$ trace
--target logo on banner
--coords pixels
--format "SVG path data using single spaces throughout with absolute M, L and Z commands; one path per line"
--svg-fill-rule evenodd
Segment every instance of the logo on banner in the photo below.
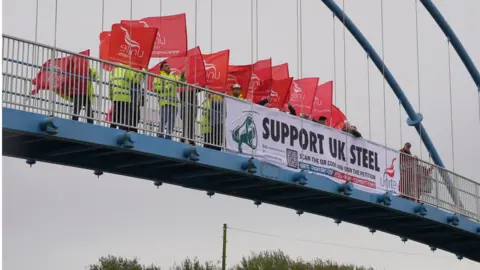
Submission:
M 156 37 L 155 44 L 165 45 L 166 43 L 166 38 L 164 37 L 162 38 L 159 31 L 157 31 Z M 144 28 L 148 28 L 150 27 L 147 22 L 141 20 L 137 22 L 140 23 L 144 25 Z
M 387 190 L 397 190 L 397 184 L 395 180 L 394 181 L 395 171 L 395 162 L 397 159 L 398 158 L 393 158 L 391 162 L 391 165 L 386 168 L 383 175 L 383 179 L 381 181 L 381 186 L 385 188 Z
M 141 58 L 144 56 L 144 52 L 141 48 L 139 43 L 131 38 L 131 37 L 128 30 L 121 26 L 120 28 L 125 32 L 125 39 L 124 37 L 125 44 L 120 45 L 120 53 L 124 56 L 135 56 Z
M 219 71 L 218 73 L 216 67 L 214 64 L 210 63 L 208 63 L 204 61 L 204 63 L 207 79 L 213 80 L 217 80 L 220 78 L 221 74 Z
M 181 72 L 179 69 L 175 68 L 171 68 L 171 74 L 174 74 L 176 76 L 180 76 Z
M 257 129 L 252 115 L 248 114 L 240 125 L 236 127 L 232 130 L 232 138 L 234 142 L 238 145 L 238 152 L 243 154 L 243 145 L 245 144 L 253 150 L 257 149 L 258 140 L 257 133 Z
M 314 105 L 318 106 L 322 106 L 323 105 L 323 101 L 319 99 L 319 98 L 315 96 L 314 101 Z

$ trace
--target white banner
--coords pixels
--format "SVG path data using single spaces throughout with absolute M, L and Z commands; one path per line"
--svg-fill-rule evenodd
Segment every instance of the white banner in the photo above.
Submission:
M 234 99 L 227 99 L 226 140 L 228 150 L 248 156 L 253 156 L 257 159 L 278 165 L 284 168 L 297 171 L 301 170 L 322 175 L 340 183 L 347 181 L 353 183 L 355 187 L 369 192 L 382 193 L 388 190 L 394 193 L 399 193 L 400 167 L 400 152 L 391 150 L 365 140 L 321 125 L 308 120 L 302 119 L 277 110 L 267 108 Z

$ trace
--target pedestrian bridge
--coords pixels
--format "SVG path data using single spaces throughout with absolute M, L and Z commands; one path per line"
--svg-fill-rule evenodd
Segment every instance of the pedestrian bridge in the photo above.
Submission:
M 147 91 L 141 92 L 143 104 L 139 104 L 140 115 L 138 125 L 128 128 L 138 128 L 138 133 L 109 127 L 114 123 L 107 116 L 112 105 L 109 100 L 109 74 L 102 70 L 103 61 L 84 56 L 99 74 L 98 78 L 76 78 L 94 83 L 93 115 L 80 114 L 80 121 L 73 121 L 72 104 L 52 91 L 43 91 L 32 96 L 32 80 L 41 69 L 49 71 L 50 86 L 71 83 L 67 78 L 76 76 L 51 68 L 41 66 L 43 62 L 76 54 L 55 48 L 3 35 L 3 109 L 3 155 L 23 159 L 32 166 L 35 162 L 44 162 L 92 170 L 92 177 L 108 173 L 128 176 L 151 181 L 156 187 L 166 183 L 204 191 L 211 196 L 218 193 L 250 200 L 256 205 L 267 203 L 290 208 L 300 215 L 305 212 L 332 218 L 338 223 L 344 221 L 366 227 L 372 232 L 378 230 L 399 236 L 402 241 L 413 240 L 426 244 L 433 250 L 438 248 L 453 253 L 459 258 L 465 257 L 480 263 L 480 217 L 479 184 L 427 162 L 403 156 L 397 151 L 303 119 L 193 86 L 177 82 L 177 88 L 194 93 L 181 104 L 189 113 L 177 114 L 175 127 L 169 135 L 172 139 L 158 138 L 164 133 L 158 126 L 160 111 L 157 94 Z M 210 120 L 212 135 L 208 139 L 201 132 L 200 118 L 206 115 Z M 206 107 L 204 102 L 218 94 L 221 107 Z M 149 79 L 157 75 L 144 73 L 144 89 L 148 89 Z M 85 123 L 88 117 L 94 124 Z

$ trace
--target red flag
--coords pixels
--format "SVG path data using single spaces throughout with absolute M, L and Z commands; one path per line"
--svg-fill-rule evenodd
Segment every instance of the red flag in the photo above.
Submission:
M 310 115 L 312 110 L 312 106 L 314 99 L 315 93 L 319 79 L 320 78 L 304 78 L 302 79 L 294 80 L 290 88 L 290 93 L 289 102 L 295 109 L 298 115 L 302 114 L 301 113 Z
M 270 94 L 270 92 L 272 81 L 272 74 L 271 57 L 270 59 L 260 60 L 253 64 L 253 73 L 251 77 L 248 94 L 247 95 L 247 99 L 250 101 L 254 101 L 259 99 L 260 97 L 265 96 Z
M 111 32 L 109 31 L 103 31 L 105 32 L 101 32 L 99 38 L 100 38 L 99 53 L 99 58 L 106 61 L 109 61 L 109 47 Z M 107 71 L 111 71 L 114 67 L 108 64 L 103 63 L 101 67 Z
M 272 88 L 270 94 L 270 100 L 266 107 L 274 108 L 283 109 L 284 106 L 287 100 L 289 93 L 290 87 L 293 81 L 293 78 L 286 78 L 288 79 L 274 80 L 272 82 Z
M 317 86 L 313 104 L 312 111 L 312 118 L 317 119 L 321 116 L 327 117 L 327 124 L 331 118 L 332 112 L 332 106 L 333 84 L 333 80 L 328 82 L 321 85 Z
M 52 90 L 61 95 L 71 96 L 74 95 L 86 95 L 88 92 L 88 74 L 89 68 L 88 63 L 88 59 L 80 56 L 72 55 L 66 57 L 55 59 L 53 68 L 54 72 L 50 74 L 51 60 L 47 60 L 42 66 L 42 70 L 37 74 L 36 78 L 32 80 L 32 84 L 37 87 L 32 92 L 33 95 L 37 94 L 39 90 Z M 79 54 L 90 56 L 90 50 L 85 50 Z M 54 86 L 50 85 L 51 74 L 53 77 Z
M 209 89 L 220 92 L 226 92 L 227 88 L 226 87 L 228 75 L 229 55 L 229 50 L 225 50 L 212 54 L 204 54 L 203 59 L 205 67 L 206 75 L 206 85 Z
M 330 121 L 329 126 L 335 128 L 339 130 L 342 130 L 344 126 L 344 121 L 348 119 L 346 117 L 341 110 L 334 105 L 332 105 L 332 115 Z
M 145 28 L 133 27 L 130 29 L 124 25 L 120 24 L 113 24 L 109 44 L 109 60 L 113 62 L 117 62 L 131 66 L 131 67 L 140 69 L 147 68 L 149 63 L 157 31 L 157 28 Z
M 272 79 L 275 80 L 281 80 L 290 78 L 289 74 L 288 63 L 283 63 L 285 64 L 282 64 L 272 67 Z
M 187 38 L 186 17 L 184 13 L 175 15 L 167 16 L 148 17 L 140 20 L 132 20 L 132 27 L 137 27 L 139 26 L 147 28 L 154 28 L 158 29 L 153 50 L 151 57 L 159 58 L 163 57 L 182 56 L 186 56 L 187 48 Z M 130 20 L 122 20 L 121 24 L 130 24 Z
M 246 97 L 248 90 L 248 86 L 249 86 L 252 73 L 252 65 L 236 66 L 238 65 L 232 65 L 228 67 L 227 89 L 227 93 L 231 94 L 232 87 L 235 83 L 241 85 L 242 89 L 242 93 L 241 93 L 243 97 Z

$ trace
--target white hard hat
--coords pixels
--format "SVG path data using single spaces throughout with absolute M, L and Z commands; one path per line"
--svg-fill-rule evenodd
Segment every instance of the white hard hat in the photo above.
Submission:
M 241 89 L 242 88 L 240 84 L 234 84 L 232 87 L 232 89 Z

